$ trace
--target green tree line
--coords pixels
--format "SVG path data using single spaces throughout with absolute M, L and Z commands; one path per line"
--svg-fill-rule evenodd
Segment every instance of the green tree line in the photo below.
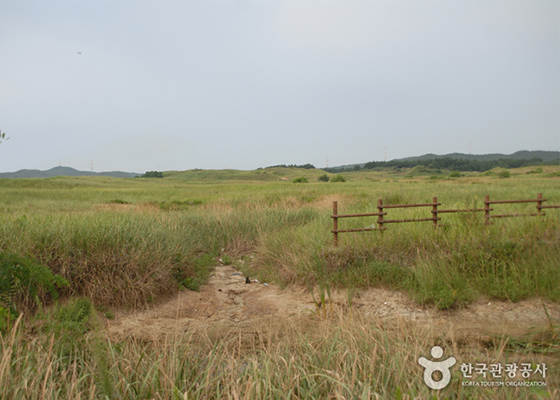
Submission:
M 373 161 L 366 163 L 362 166 L 356 165 L 346 169 L 330 168 L 325 170 L 329 172 L 354 171 L 357 170 L 369 170 L 379 168 L 412 168 L 420 165 L 432 168 L 454 171 L 473 171 L 482 172 L 490 170 L 497 167 L 504 168 L 517 168 L 526 166 L 543 165 L 559 165 L 560 161 L 549 162 L 545 163 L 540 158 L 524 159 L 499 159 L 495 160 L 481 161 L 462 159 L 447 158 L 442 158 L 411 161 L 400 160 L 384 161 Z

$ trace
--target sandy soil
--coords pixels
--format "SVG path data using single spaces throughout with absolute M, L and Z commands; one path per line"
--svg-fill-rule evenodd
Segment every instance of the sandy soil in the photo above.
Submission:
M 230 331 L 250 332 L 253 324 L 271 319 L 275 320 L 305 318 L 316 318 L 317 309 L 310 292 L 300 288 L 289 288 L 282 290 L 275 286 L 254 281 L 250 284 L 246 284 L 246 277 L 232 266 L 218 265 L 210 281 L 197 292 L 185 290 L 166 302 L 145 310 L 127 312 L 118 311 L 113 319 L 105 321 L 109 336 L 114 340 L 121 340 L 127 337 L 133 337 L 142 340 L 157 340 L 168 335 L 181 334 L 188 331 L 206 330 L 211 326 L 217 326 Z M 436 336 L 454 337 L 458 342 L 464 341 L 484 343 L 493 337 L 504 333 L 512 337 L 523 337 L 547 330 L 551 326 L 544 307 L 557 326 L 560 320 L 560 304 L 530 300 L 517 303 L 488 301 L 482 299 L 462 309 L 442 311 L 434 307 L 420 306 L 403 293 L 377 288 L 361 292 L 352 299 L 352 312 L 365 318 L 369 317 L 390 320 L 398 319 L 411 323 Z M 333 309 L 348 312 L 347 292 L 333 294 Z

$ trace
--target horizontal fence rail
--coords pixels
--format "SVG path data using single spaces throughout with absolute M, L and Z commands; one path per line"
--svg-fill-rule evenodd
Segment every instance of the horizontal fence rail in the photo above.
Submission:
M 536 199 L 506 200 L 491 201 L 489 195 L 485 195 L 484 208 L 476 209 L 437 209 L 442 204 L 438 202 L 437 197 L 433 197 L 432 203 L 408 204 L 384 205 L 382 199 L 378 199 L 377 208 L 378 212 L 374 213 L 350 214 L 338 214 L 338 202 L 333 200 L 333 212 L 331 216 L 333 220 L 333 237 L 334 247 L 338 247 L 338 234 L 340 233 L 373 231 L 377 230 L 381 231 L 386 230 L 384 225 L 395 223 L 424 222 L 431 221 L 434 228 L 438 228 L 438 221 L 442 220 L 437 214 L 460 213 L 471 213 L 484 212 L 484 223 L 487 225 L 493 224 L 489 221 L 494 218 L 520 217 L 523 216 L 542 216 L 547 215 L 541 210 L 546 209 L 555 209 L 560 208 L 560 205 L 543 205 L 547 200 L 542 197 L 542 193 L 538 193 Z M 384 219 L 388 214 L 385 210 L 389 209 L 406 208 L 415 208 L 417 207 L 431 207 L 432 218 L 392 219 Z M 500 214 L 490 215 L 494 209 L 490 205 L 497 204 L 515 204 L 518 203 L 537 203 L 536 207 L 537 213 L 505 214 Z M 377 215 L 377 222 L 365 228 L 345 229 L 339 229 L 338 224 L 338 220 L 342 218 L 367 217 L 371 217 Z

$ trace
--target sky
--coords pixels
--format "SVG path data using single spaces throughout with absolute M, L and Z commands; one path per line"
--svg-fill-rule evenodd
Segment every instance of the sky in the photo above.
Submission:
M 248 170 L 280 164 L 313 164 L 318 168 L 401 158 L 429 153 L 511 153 L 521 150 L 560 150 L 560 2 L 556 0 L 367 0 L 109 0 L 82 2 L 71 0 L 0 1 L 0 131 L 10 138 L 0 144 L 0 172 L 24 169 L 49 169 L 63 164 L 80 170 L 144 172 L 154 170 L 222 169 L 227 168 Z

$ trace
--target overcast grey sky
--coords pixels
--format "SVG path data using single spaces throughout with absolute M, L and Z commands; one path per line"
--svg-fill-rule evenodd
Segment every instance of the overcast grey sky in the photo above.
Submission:
M 560 2 L 556 0 L 462 0 L 369 1 L 347 0 L 228 0 L 180 0 L 0 1 L 0 130 L 11 138 L 0 145 L 0 172 L 27 168 L 48 169 L 61 164 L 83 170 L 109 171 L 183 170 L 195 168 L 253 169 L 276 164 L 313 164 L 318 167 L 331 166 L 381 160 L 399 158 L 427 153 L 510 153 L 520 150 L 560 150 Z

